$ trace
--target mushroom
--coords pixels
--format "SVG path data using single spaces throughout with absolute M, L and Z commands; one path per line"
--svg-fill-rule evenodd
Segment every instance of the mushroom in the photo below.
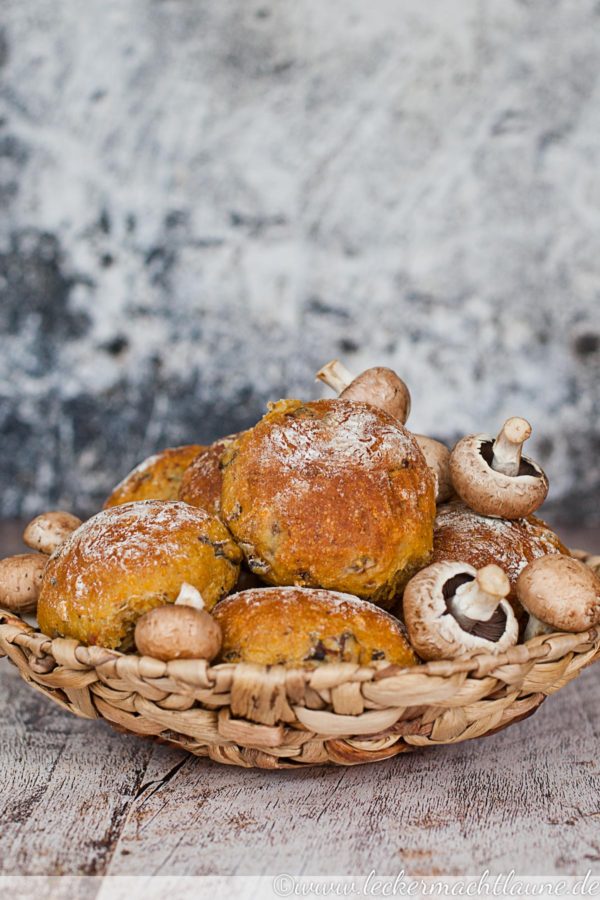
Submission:
M 450 451 L 443 443 L 427 436 L 413 433 L 413 436 L 418 444 L 429 468 L 433 471 L 436 481 L 436 503 L 441 504 L 450 499 L 454 493 L 450 469 Z
M 23 534 L 24 543 L 31 548 L 47 555 L 51 555 L 82 523 L 81 519 L 67 511 L 51 511 L 42 514 L 33 519 L 27 526 Z
M 448 659 L 475 652 L 501 653 L 518 641 L 518 624 L 510 604 L 506 599 L 510 589 L 508 577 L 500 567 L 492 564 L 477 570 L 466 563 L 451 561 L 435 563 L 422 570 L 409 581 L 404 592 L 403 605 L 405 621 L 411 644 L 424 660 Z
M 327 364 L 317 373 L 316 378 L 335 390 L 341 399 L 363 402 L 379 407 L 399 420 L 402 425 L 407 421 L 411 407 L 411 399 L 409 389 L 402 379 L 391 369 L 379 366 L 367 369 L 355 377 L 337 358 Z
M 462 500 L 476 512 L 482 515 L 510 519 L 524 518 L 534 512 L 545 500 L 548 490 L 548 480 L 542 469 L 530 459 L 522 457 L 522 446 L 531 434 L 531 427 L 526 420 L 516 417 L 507 420 L 496 439 L 486 434 L 478 434 L 465 437 L 458 442 L 451 453 L 450 462 L 451 479 L 455 490 Z
M 47 556 L 40 553 L 24 553 L 0 560 L 0 606 L 18 614 L 30 613 L 36 610 L 43 575 L 47 562 Z
M 221 629 L 218 623 L 204 608 L 204 602 L 199 591 L 185 581 L 174 604 L 154 608 L 140 617 L 135 626 L 135 643 L 140 654 L 164 661 L 179 659 L 203 659 L 212 660 L 219 652 L 222 640 Z
M 591 568 L 580 561 L 564 555 L 550 555 L 537 558 L 524 568 L 517 579 L 516 587 L 518 598 L 530 617 L 523 636 L 526 641 L 536 636 L 556 631 L 583 632 L 600 624 L 600 579 Z
M 404 426 L 411 410 L 411 399 L 409 389 L 401 378 L 391 369 L 384 367 L 371 367 L 355 377 L 339 360 L 334 359 L 323 367 L 315 377 L 335 390 L 341 399 L 366 402 L 381 409 L 395 417 Z M 437 487 L 436 502 L 441 503 L 450 498 L 453 492 L 449 466 L 449 450 L 444 444 L 424 435 L 413 434 L 429 466 L 435 474 Z

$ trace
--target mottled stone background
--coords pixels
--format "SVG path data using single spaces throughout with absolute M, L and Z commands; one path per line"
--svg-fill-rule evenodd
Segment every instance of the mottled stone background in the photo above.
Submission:
M 326 360 L 339 354 L 353 370 L 377 362 L 395 366 L 413 388 L 413 427 L 451 441 L 467 431 L 495 429 L 508 414 L 525 414 L 536 427 L 530 450 L 545 464 L 553 484 L 553 514 L 572 521 L 598 521 L 600 470 L 600 4 L 595 0 L 417 0 L 162 0 L 3 0 L 0 9 L 0 205 L 0 328 L 1 513 L 26 515 L 57 504 L 88 512 L 135 462 L 160 446 L 209 438 L 250 424 L 270 400 L 284 395 L 319 396 L 312 374 Z

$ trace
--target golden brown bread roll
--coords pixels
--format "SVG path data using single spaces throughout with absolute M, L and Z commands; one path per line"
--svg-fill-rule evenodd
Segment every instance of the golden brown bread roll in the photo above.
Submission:
M 314 665 L 330 662 L 352 662 L 365 665 L 377 659 L 403 666 L 415 665 L 418 660 L 406 638 L 401 623 L 388 613 L 368 602 L 347 594 L 323 590 L 293 587 L 265 587 L 231 595 L 217 605 L 212 614 L 221 627 L 223 638 L 219 659 L 225 662 L 250 662 L 263 665 Z
M 183 474 L 179 491 L 179 499 L 192 505 L 204 509 L 212 514 L 219 515 L 220 507 L 222 484 L 221 460 L 226 450 L 232 446 L 240 435 L 235 434 L 223 438 L 202 449 Z
M 63 636 L 111 648 L 127 649 L 131 645 L 135 621 L 149 609 L 175 601 L 183 582 L 189 583 L 200 592 L 208 610 L 234 587 L 238 576 L 241 553 L 222 523 L 205 512 L 180 502 L 148 500 L 122 505 L 99 513 L 86 522 L 67 539 L 49 560 L 44 575 L 38 606 L 38 620 L 41 630 L 50 636 Z
M 510 600 L 516 601 L 515 585 L 521 570 L 534 559 L 549 554 L 570 554 L 555 533 L 541 520 L 533 516 L 523 519 L 509 520 L 481 516 L 458 500 L 439 507 L 435 523 L 433 556 L 432 562 L 452 560 L 468 563 L 478 569 L 493 563 L 499 566 L 506 572 L 511 585 Z
M 183 475 L 188 467 L 203 449 L 202 445 L 191 444 L 166 449 L 145 459 L 128 474 L 113 490 L 103 505 L 104 509 L 130 502 L 150 499 L 163 500 L 177 500 Z
M 353 401 L 323 400 L 306 403 L 296 400 L 284 400 L 274 404 L 267 415 L 233 445 L 223 458 L 223 484 L 221 514 L 245 554 L 250 569 L 271 584 L 319 587 L 351 593 L 386 605 L 415 570 L 426 564 L 430 556 L 435 512 L 434 479 L 413 436 L 388 414 L 375 407 Z

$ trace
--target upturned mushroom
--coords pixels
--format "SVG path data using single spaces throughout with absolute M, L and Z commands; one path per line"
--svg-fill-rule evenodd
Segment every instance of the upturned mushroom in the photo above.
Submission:
M 518 641 L 518 624 L 510 604 L 506 599 L 510 589 L 508 577 L 500 567 L 492 564 L 478 570 L 463 562 L 442 562 L 430 565 L 413 577 L 406 586 L 403 602 L 404 616 L 411 644 L 423 659 L 430 660 L 455 658 L 465 654 L 486 652 L 498 655 Z
M 0 560 L 0 606 L 18 614 L 32 613 L 36 610 L 39 595 L 44 571 L 47 563 L 47 556 L 40 553 L 24 553 Z
M 516 586 L 518 598 L 529 615 L 524 637 L 526 641 L 534 637 L 556 631 L 583 632 L 600 624 L 600 579 L 592 569 L 581 561 L 562 555 L 541 556 L 526 566 L 520 574 Z
M 367 369 L 355 377 L 338 359 L 334 359 L 317 372 L 316 379 L 322 381 L 338 393 L 340 399 L 369 403 L 382 409 L 399 420 L 402 425 L 407 421 L 411 407 L 411 399 L 409 389 L 403 380 L 390 368 L 378 366 Z
M 317 372 L 316 378 L 326 384 L 337 392 L 340 399 L 365 402 L 382 409 L 392 415 L 404 426 L 411 410 L 411 399 L 409 389 L 403 380 L 391 369 L 384 367 L 371 367 L 355 377 L 338 359 L 334 359 Z M 444 444 L 424 435 L 414 433 L 413 435 L 436 478 L 436 503 L 442 503 L 449 499 L 453 493 L 449 464 L 450 452 Z
M 135 644 L 140 654 L 164 661 L 179 659 L 214 659 L 220 649 L 222 640 L 221 629 L 218 623 L 204 608 L 204 602 L 199 591 L 191 585 L 184 582 L 175 603 L 155 608 L 146 613 L 137 621 L 135 629 Z
M 50 555 L 82 524 L 82 520 L 67 511 L 49 511 L 34 518 L 27 526 L 23 534 L 23 540 L 27 546 L 44 554 Z
M 514 417 L 507 420 L 495 441 L 490 435 L 480 434 L 467 436 L 457 443 L 450 456 L 450 474 L 455 491 L 466 504 L 481 515 L 509 519 L 525 518 L 540 507 L 548 494 L 548 480 L 542 469 L 532 460 L 522 456 L 522 445 L 531 435 L 531 425 L 522 418 Z

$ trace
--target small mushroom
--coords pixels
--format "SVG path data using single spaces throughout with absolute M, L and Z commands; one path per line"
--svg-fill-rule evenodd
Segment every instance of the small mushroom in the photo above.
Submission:
M 83 522 L 76 516 L 66 511 L 51 511 L 42 514 L 33 519 L 27 526 L 23 534 L 23 539 L 26 545 L 33 549 L 50 556 Z
M 140 654 L 164 661 L 179 659 L 214 659 L 221 647 L 222 637 L 220 625 L 204 608 L 204 603 L 200 593 L 191 585 L 184 582 L 174 604 L 154 608 L 140 617 L 135 626 L 135 644 Z
M 526 641 L 536 636 L 556 631 L 583 632 L 600 624 L 600 579 L 591 568 L 580 561 L 564 555 L 550 555 L 537 558 L 524 568 L 517 579 L 516 588 L 519 601 L 530 615 L 524 637 Z
M 411 408 L 410 392 L 403 380 L 391 369 L 384 367 L 371 367 L 355 377 L 339 360 L 335 359 L 326 365 L 317 373 L 316 378 L 335 390 L 341 399 L 366 402 L 387 412 L 396 418 L 403 426 L 406 422 Z M 428 465 L 436 477 L 436 502 L 441 503 L 450 498 L 453 492 L 450 475 L 449 464 L 450 451 L 442 443 L 423 435 L 413 434 L 415 439 L 419 445 Z
M 320 380 L 336 391 L 341 399 L 363 402 L 379 407 L 399 420 L 402 425 L 407 421 L 411 407 L 411 399 L 409 389 L 402 379 L 391 369 L 379 366 L 370 368 L 355 377 L 339 360 L 334 359 L 323 367 L 316 375 L 316 379 Z
M 418 654 L 425 660 L 448 659 L 475 652 L 501 653 L 518 641 L 518 624 L 510 604 L 506 599 L 510 589 L 508 577 L 500 567 L 492 564 L 477 570 L 466 563 L 450 561 L 433 564 L 422 570 L 409 581 L 405 589 L 403 603 L 404 615 L 410 641 Z
M 450 451 L 443 443 L 427 436 L 418 434 L 412 434 L 419 446 L 429 468 L 433 471 L 436 481 L 436 503 L 441 504 L 450 499 L 454 493 L 450 470 Z
M 24 553 L 0 560 L 0 606 L 18 614 L 33 613 L 36 609 L 44 571 L 47 563 L 47 556 L 39 553 Z
M 496 439 L 484 434 L 471 435 L 460 440 L 453 449 L 450 459 L 450 468 L 452 483 L 456 492 L 467 505 L 480 515 L 510 519 L 526 518 L 542 505 L 548 492 L 548 481 L 544 472 L 535 462 L 522 456 L 522 446 L 531 434 L 531 427 L 526 420 L 515 417 L 507 420 Z

